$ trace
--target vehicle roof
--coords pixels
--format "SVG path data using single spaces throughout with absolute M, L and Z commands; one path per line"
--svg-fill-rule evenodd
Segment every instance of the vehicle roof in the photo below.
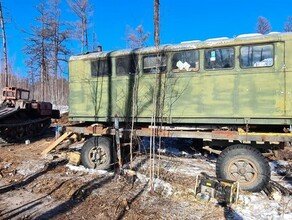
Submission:
M 271 32 L 271 33 L 264 35 L 257 33 L 245 34 L 239 35 L 233 38 L 222 37 L 218 38 L 213 38 L 202 41 L 198 40 L 186 41 L 179 44 L 171 44 L 148 47 L 136 49 L 126 49 L 110 51 L 94 52 L 90 52 L 85 54 L 75 55 L 70 57 L 70 60 L 79 60 L 106 57 L 119 56 L 133 54 L 133 53 L 138 54 L 149 54 L 154 53 L 158 51 L 166 51 L 164 52 L 173 51 L 178 51 L 182 49 L 189 50 L 193 49 L 206 48 L 211 48 L 221 46 L 243 45 L 247 44 L 256 43 L 275 42 L 279 41 L 292 40 L 292 32 L 286 32 L 282 33 L 276 32 Z

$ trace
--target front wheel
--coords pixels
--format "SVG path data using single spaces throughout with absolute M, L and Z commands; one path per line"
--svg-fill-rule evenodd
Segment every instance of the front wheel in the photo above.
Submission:
M 222 151 L 217 160 L 216 167 L 216 174 L 219 178 L 231 180 L 239 182 L 241 189 L 254 192 L 258 192 L 264 189 L 267 185 L 270 179 L 270 168 L 267 159 L 256 149 L 246 145 L 239 145 L 241 144 L 228 147 Z
M 104 137 L 90 137 L 85 143 L 82 148 L 81 153 L 81 157 L 82 163 L 85 167 L 89 168 L 105 170 L 109 169 L 111 165 L 112 157 L 112 142 L 110 138 Z

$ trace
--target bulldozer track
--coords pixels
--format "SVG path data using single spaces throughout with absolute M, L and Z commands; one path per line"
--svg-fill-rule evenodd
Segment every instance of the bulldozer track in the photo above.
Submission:
M 46 129 L 50 126 L 50 121 L 51 123 L 50 116 L 45 118 L 29 120 L 23 122 L 17 123 L 9 123 L 0 124 L 0 144 L 6 144 L 12 142 L 17 142 L 29 137 L 39 134 L 40 134 Z

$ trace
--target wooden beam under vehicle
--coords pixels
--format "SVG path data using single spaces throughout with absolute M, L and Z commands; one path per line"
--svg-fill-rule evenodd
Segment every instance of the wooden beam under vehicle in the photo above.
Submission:
M 154 134 L 159 137 L 188 138 L 192 138 L 208 140 L 218 140 L 237 141 L 247 143 L 254 142 L 259 144 L 268 143 L 273 144 L 277 144 L 285 142 L 292 142 L 292 133 L 284 133 L 262 132 L 247 132 L 243 130 L 239 129 L 238 131 L 222 130 L 194 130 L 192 129 L 186 130 L 186 127 L 177 127 L 173 128 L 167 127 L 161 127 L 157 126 L 155 127 L 143 127 L 138 129 L 134 129 L 135 135 L 148 137 Z M 76 133 L 88 134 L 100 136 L 107 135 L 115 135 L 115 129 L 111 127 L 104 127 L 99 124 L 92 124 L 94 125 L 84 127 L 80 126 L 67 127 L 66 130 Z M 119 132 L 121 136 L 125 136 L 130 135 L 131 131 L 130 129 L 119 128 Z
M 60 143 L 73 134 L 73 132 L 69 131 L 70 132 L 66 132 L 51 144 L 41 153 L 41 155 L 45 155 L 58 146 Z

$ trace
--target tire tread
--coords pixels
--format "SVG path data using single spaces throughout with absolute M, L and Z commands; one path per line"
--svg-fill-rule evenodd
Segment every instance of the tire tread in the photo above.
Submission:
M 221 178 L 226 179 L 226 178 L 223 173 L 223 167 L 222 167 L 225 161 L 226 160 L 233 156 L 240 154 L 247 153 L 252 157 L 256 159 L 256 161 L 261 168 L 262 172 L 259 177 L 258 183 L 254 186 L 246 187 L 245 190 L 254 192 L 258 192 L 264 189 L 267 185 L 270 179 L 271 172 L 270 169 L 268 161 L 257 149 L 248 145 L 238 144 L 237 145 L 233 145 L 226 148 L 222 151 L 217 160 L 216 165 L 216 173 L 217 177 Z

